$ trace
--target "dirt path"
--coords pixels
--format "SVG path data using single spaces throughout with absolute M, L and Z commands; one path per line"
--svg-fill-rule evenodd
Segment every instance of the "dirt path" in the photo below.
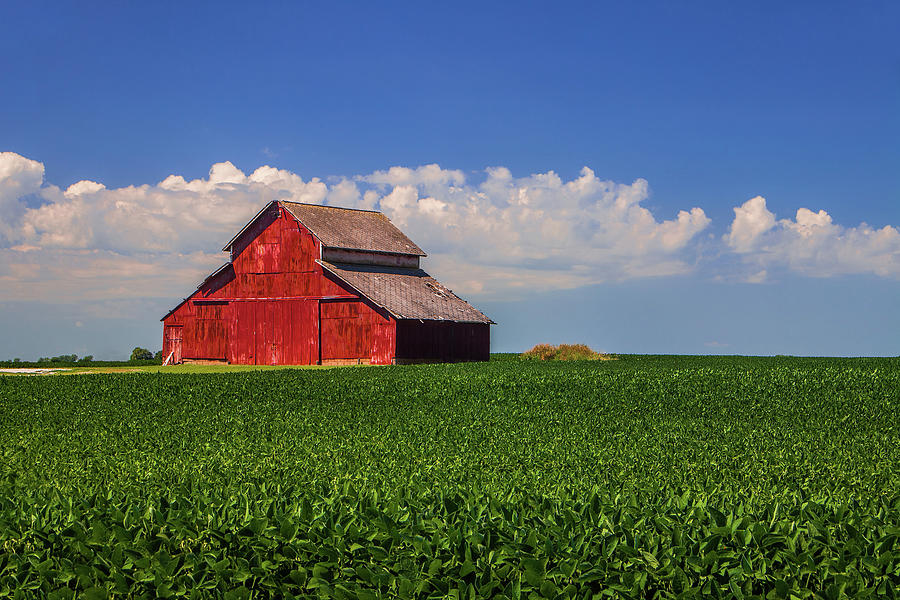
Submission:
M 73 370 L 70 368 L 0 368 L 0 374 L 9 374 L 32 375 L 42 375 Z

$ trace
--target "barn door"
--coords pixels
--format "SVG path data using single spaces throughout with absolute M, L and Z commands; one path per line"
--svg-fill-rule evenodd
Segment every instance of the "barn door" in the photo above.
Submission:
M 182 361 L 183 326 L 179 325 L 177 326 L 165 326 L 165 347 L 163 361 L 169 359 L 169 364 L 180 364 Z M 171 359 L 168 358 L 171 354 Z
M 249 301 L 235 302 L 231 330 L 229 337 L 230 362 L 240 364 L 315 364 L 318 360 L 318 343 L 317 300 L 302 300 L 292 301 L 278 300 L 274 301 Z
M 276 332 L 280 333 L 281 312 L 279 308 L 280 302 L 274 301 L 260 302 L 258 306 L 261 312 L 258 317 L 257 322 L 258 328 L 257 333 L 261 336 L 262 350 L 258 364 L 277 365 L 282 363 L 281 356 L 283 345 L 280 334 L 276 337 Z
M 354 300 L 324 301 L 320 302 L 319 326 L 320 330 L 321 360 L 325 363 L 329 361 L 351 362 L 356 361 L 370 362 L 373 350 L 371 314 L 373 314 L 362 302 Z
M 275 333 L 276 344 L 280 344 L 281 364 L 316 364 L 319 360 L 318 300 L 291 300 L 280 302 L 281 318 Z
M 277 310 L 279 302 L 275 301 L 261 301 L 255 303 L 255 311 L 256 365 L 274 365 L 281 364 L 281 340 L 276 339 L 276 331 L 278 327 Z
M 252 313 L 252 329 L 250 333 L 252 337 L 252 359 L 248 362 L 259 365 L 275 365 L 283 363 L 282 357 L 283 341 L 279 325 L 281 313 L 278 301 L 265 300 L 247 303 Z
M 242 302 L 233 303 L 232 319 L 230 323 L 228 360 L 233 364 L 255 364 L 255 317 L 254 302 Z

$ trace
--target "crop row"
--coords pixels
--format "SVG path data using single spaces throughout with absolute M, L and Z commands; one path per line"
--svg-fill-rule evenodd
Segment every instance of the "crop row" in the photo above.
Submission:
M 0 595 L 80 597 L 409 597 L 792 597 L 892 596 L 900 576 L 900 360 L 848 359 L 622 357 L 618 360 L 562 364 L 508 360 L 483 364 L 236 373 L 211 375 L 106 375 L 0 379 Z
M 119 498 L 98 496 L 75 500 L 58 494 L 47 498 L 26 497 L 0 502 L 0 596 L 63 598 L 148 597 L 268 597 L 407 598 L 455 598 L 732 597 L 894 597 L 900 570 L 900 501 L 863 512 L 856 506 L 826 506 L 811 502 L 774 504 L 752 511 L 690 498 L 609 498 L 597 493 L 576 501 L 556 501 L 532 496 L 500 498 L 463 492 L 446 495 L 420 490 L 385 500 L 369 493 L 331 491 L 322 495 L 288 489 L 249 487 L 226 499 L 171 492 L 154 502 L 126 502 Z

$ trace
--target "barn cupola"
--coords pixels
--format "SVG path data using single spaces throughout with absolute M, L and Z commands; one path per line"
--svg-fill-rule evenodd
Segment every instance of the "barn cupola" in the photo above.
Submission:
M 419 258 L 427 255 L 382 213 L 375 211 L 342 208 L 282 201 L 281 206 L 291 214 L 320 241 L 321 260 L 331 263 L 384 266 L 410 268 L 419 268 Z

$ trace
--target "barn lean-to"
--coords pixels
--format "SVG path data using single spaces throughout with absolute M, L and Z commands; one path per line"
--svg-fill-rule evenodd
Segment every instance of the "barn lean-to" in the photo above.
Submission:
M 390 364 L 410 362 L 488 360 L 490 351 L 490 319 L 420 269 L 420 260 L 426 254 L 380 212 L 279 201 L 268 203 L 224 248 L 231 260 L 208 276 L 191 295 L 163 317 L 163 358 L 169 362 L 225 362 L 233 364 Z

